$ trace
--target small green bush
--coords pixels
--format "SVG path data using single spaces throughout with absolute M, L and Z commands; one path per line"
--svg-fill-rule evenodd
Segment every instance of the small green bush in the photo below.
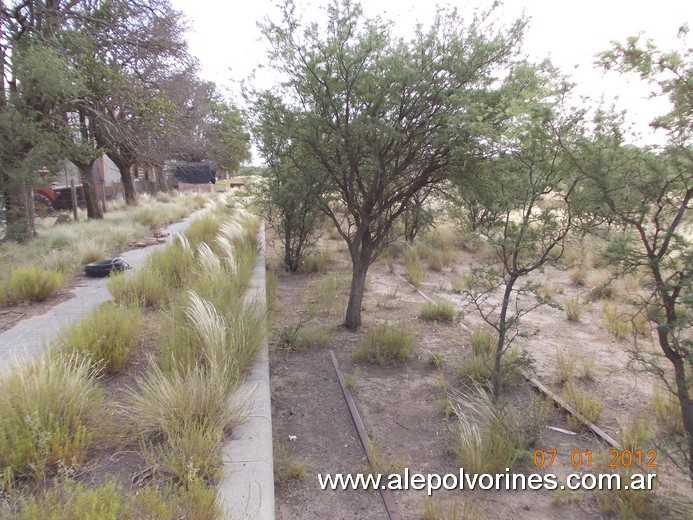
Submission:
M 169 435 L 164 443 L 157 446 L 156 451 L 164 468 L 173 475 L 179 484 L 185 485 L 198 479 L 202 479 L 207 482 L 216 482 L 221 475 L 223 430 L 210 428 L 203 424 L 194 424 L 187 428 Z
M 423 306 L 421 311 L 419 314 L 419 318 L 432 321 L 441 321 L 452 322 L 455 317 L 455 310 L 453 306 L 450 302 L 445 301 L 436 303 L 426 302 Z
M 22 301 L 33 302 L 40 302 L 45 300 L 59 289 L 62 285 L 64 281 L 64 275 L 59 271 L 50 271 L 33 266 L 18 266 L 12 268 L 7 283 L 4 294 L 0 294 L 0 303 L 10 304 Z
M 425 274 L 421 264 L 421 262 L 415 250 L 409 249 L 405 254 L 404 262 L 405 272 L 405 276 L 410 283 L 418 290 L 424 279 Z
M 401 362 L 406 360 L 415 342 L 415 337 L 407 328 L 400 325 L 382 324 L 369 331 L 366 335 L 360 346 L 355 352 L 353 357 L 356 362 L 366 361 L 371 362 L 376 362 L 381 365 L 391 362 Z
M 308 255 L 305 259 L 301 270 L 306 273 L 324 273 L 328 272 L 330 266 L 331 260 L 330 254 L 325 251 L 319 251 Z
M 150 307 L 157 308 L 163 308 L 170 302 L 173 296 L 173 291 L 164 274 L 155 269 L 151 269 L 146 266 L 134 273 L 119 273 L 111 276 L 107 282 L 107 286 L 116 303 L 123 304 L 129 304 L 135 302 L 144 308 Z
M 36 363 L 19 366 L 0 380 L 0 467 L 16 477 L 26 476 L 41 479 L 45 478 L 47 472 L 54 472 L 65 466 L 80 464 L 90 446 L 100 419 L 102 396 L 89 360 L 73 356 L 68 358 L 55 354 L 41 358 Z
M 62 340 L 68 351 L 89 355 L 93 361 L 99 364 L 103 361 L 103 370 L 107 373 L 114 373 L 119 371 L 128 358 L 139 339 L 142 320 L 140 308 L 136 307 L 127 308 L 111 304 L 105 304 L 84 318 L 67 332 Z

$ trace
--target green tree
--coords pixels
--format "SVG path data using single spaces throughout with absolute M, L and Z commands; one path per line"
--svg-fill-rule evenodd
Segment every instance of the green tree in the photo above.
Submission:
M 267 166 L 261 182 L 257 183 L 255 196 L 262 214 L 277 233 L 284 250 L 283 254 L 284 264 L 287 271 L 294 272 L 298 270 L 304 258 L 319 236 L 319 228 L 321 214 L 319 200 L 323 196 L 322 183 L 318 167 L 310 162 L 310 158 L 291 142 L 290 132 L 281 131 L 284 127 L 271 120 L 278 114 L 271 108 L 282 102 L 269 92 L 256 99 L 253 133 L 258 150 L 265 159 Z
M 59 157 L 63 138 L 61 119 L 56 116 L 62 104 L 78 95 L 82 90 L 84 78 L 74 70 L 56 46 L 58 26 L 57 20 L 73 19 L 79 15 L 78 2 L 65 3 L 26 1 L 9 4 L 0 3 L 0 131 L 0 184 L 7 223 L 6 238 L 21 241 L 29 239 L 32 233 L 27 197 L 38 178 L 35 173 L 38 169 L 52 164 Z
M 623 119 L 607 112 L 599 112 L 591 137 L 583 140 L 580 152 L 572 155 L 574 163 L 588 177 L 590 190 L 599 194 L 604 202 L 603 212 L 627 232 L 611 241 L 608 252 L 624 274 L 633 270 L 644 269 L 649 273 L 652 289 L 647 299 L 636 303 L 654 326 L 661 355 L 649 355 L 641 351 L 634 352 L 637 360 L 660 376 L 679 400 L 685 431 L 683 455 L 693 485 L 693 397 L 690 390 L 693 377 L 693 343 L 691 339 L 691 326 L 693 322 L 693 243 L 683 232 L 693 194 L 693 176 L 691 131 L 693 118 L 693 82 L 690 50 L 665 52 L 660 50 L 651 42 L 632 36 L 624 44 L 614 43 L 613 47 L 599 56 L 599 66 L 623 73 L 635 73 L 652 87 L 653 96 L 665 96 L 670 102 L 670 111 L 652 121 L 651 127 L 667 138 L 664 145 L 639 149 L 623 144 Z M 667 370 L 662 364 L 665 358 L 670 366 Z
M 283 98 L 269 108 L 275 115 L 267 119 L 275 126 L 264 134 L 289 135 L 294 146 L 317 166 L 324 181 L 326 197 L 319 199 L 322 210 L 334 223 L 347 244 L 352 263 L 351 289 L 344 325 L 353 331 L 361 325 L 361 306 L 368 268 L 393 237 L 393 225 L 421 189 L 441 181 L 453 163 L 472 153 L 477 143 L 472 115 L 519 47 L 524 22 L 520 21 L 507 30 L 497 30 L 489 22 L 487 13 L 476 17 L 467 25 L 453 12 L 440 11 L 431 27 L 426 31 L 419 27 L 408 41 L 394 36 L 391 24 L 364 18 L 360 4 L 334 0 L 326 8 L 327 24 L 302 24 L 295 12 L 295 4 L 289 0 L 283 5 L 283 20 L 279 23 L 268 22 L 262 29 L 270 45 L 270 63 L 282 80 L 278 88 Z
M 520 285 L 522 279 L 562 254 L 565 238 L 574 225 L 572 197 L 581 179 L 566 158 L 561 144 L 574 130 L 581 113 L 567 110 L 563 101 L 570 88 L 547 62 L 539 66 L 519 63 L 506 80 L 498 104 L 482 118 L 489 127 L 487 144 L 493 151 L 493 158 L 475 169 L 476 176 L 467 180 L 489 210 L 482 231 L 495 251 L 495 259 L 474 269 L 475 273 L 487 282 L 486 289 L 470 289 L 465 293 L 469 304 L 495 331 L 497 336 L 491 385 L 494 398 L 499 398 L 505 368 L 504 355 L 518 336 L 527 334 L 520 327 L 521 318 L 546 302 L 537 291 L 538 286 L 530 281 Z M 503 291 L 500 302 L 496 303 L 498 289 Z M 488 192 L 489 180 L 494 189 Z

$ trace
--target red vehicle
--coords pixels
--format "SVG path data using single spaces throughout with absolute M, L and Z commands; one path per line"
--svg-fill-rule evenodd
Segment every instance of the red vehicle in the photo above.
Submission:
M 37 215 L 45 215 L 50 213 L 54 210 L 72 210 L 72 199 L 70 186 L 59 186 L 55 182 L 49 187 L 43 187 L 39 188 L 34 191 L 34 210 Z M 84 207 L 85 203 L 84 190 L 82 185 L 76 185 L 78 207 Z

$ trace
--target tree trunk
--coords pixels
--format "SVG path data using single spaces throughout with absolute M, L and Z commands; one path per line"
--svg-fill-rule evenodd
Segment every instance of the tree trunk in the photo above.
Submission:
M 3 173 L 3 182 L 7 187 L 4 192 L 5 217 L 7 222 L 5 236 L 6 239 L 18 242 L 23 242 L 29 240 L 32 236 L 32 231 L 27 211 L 27 195 L 24 191 L 25 183 L 21 181 L 17 187 L 17 183 L 13 182 L 6 173 Z
M 134 184 L 134 182 L 130 168 L 130 166 L 123 168 L 119 167 L 125 200 L 127 205 L 137 205 L 138 201 L 138 196 Z
M 93 176 L 93 166 L 95 159 L 88 164 L 84 163 L 78 165 L 80 172 L 81 181 L 83 186 L 84 193 L 87 211 L 87 215 L 89 219 L 103 219 L 103 213 L 99 202 L 99 198 L 96 191 Z
M 366 278 L 369 265 L 366 262 L 365 264 L 359 260 L 352 260 L 352 277 L 350 294 L 346 314 L 344 326 L 348 329 L 354 331 L 358 329 L 361 325 L 361 308 L 365 287 Z
M 690 394 L 690 387 L 685 368 L 686 360 L 670 346 L 668 339 L 668 330 L 670 325 L 665 326 L 658 326 L 657 329 L 660 344 L 665 355 L 673 365 L 677 392 L 684 426 L 684 434 L 688 448 L 688 467 L 690 484 L 693 488 L 693 400 Z
M 500 313 L 498 323 L 498 332 L 499 334 L 497 342 L 494 363 L 494 369 L 492 379 L 492 394 L 495 402 L 500 395 L 501 375 L 501 363 L 503 354 L 505 350 L 505 341 L 507 330 L 507 312 L 509 307 L 511 294 L 514 284 L 517 280 L 517 277 L 511 277 L 506 284 Z
M 350 246 L 352 262 L 352 277 L 350 293 L 344 326 L 349 330 L 356 331 L 361 325 L 361 308 L 365 287 L 366 277 L 371 260 L 372 244 L 370 238 L 370 234 L 367 230 L 360 241 L 356 240 Z

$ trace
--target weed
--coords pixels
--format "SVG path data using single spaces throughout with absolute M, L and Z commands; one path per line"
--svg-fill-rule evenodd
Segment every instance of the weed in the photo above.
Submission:
M 493 334 L 486 330 L 482 329 L 475 329 L 470 334 L 470 342 L 474 353 L 480 355 L 487 355 L 493 352 L 497 343 L 497 339 Z
M 578 297 L 567 297 L 564 303 L 564 307 L 568 321 L 579 322 L 583 311 L 583 306 Z
M 290 456 L 288 448 L 275 440 L 274 445 L 274 478 L 276 484 L 282 484 L 292 480 L 301 480 L 307 475 L 307 466 L 305 462 Z
M 186 279 L 190 274 L 194 259 L 193 254 L 186 239 L 183 235 L 179 235 L 180 238 L 178 242 L 163 249 L 157 250 L 150 254 L 147 260 L 146 269 L 151 272 L 157 273 L 160 275 L 166 286 L 174 288 L 182 287 Z
M 155 449 L 164 468 L 175 477 L 178 483 L 185 485 L 199 479 L 210 482 L 217 481 L 221 474 L 221 464 L 222 460 L 221 443 L 223 436 L 223 430 L 209 427 L 202 422 L 174 432 L 167 436 L 166 441 Z
M 99 421 L 102 397 L 95 380 L 96 376 L 88 359 L 74 356 L 67 358 L 57 353 L 42 358 L 34 363 L 19 366 L 0 380 L 0 466 L 17 477 L 29 476 L 43 480 L 47 471 L 56 471 L 61 466 L 77 465 L 83 460 L 92 441 Z
M 597 494 L 597 504 L 601 512 L 610 515 L 616 515 L 620 518 L 626 520 L 654 520 L 662 518 L 670 518 L 665 505 L 656 500 L 656 490 L 650 490 L 648 491 L 633 489 L 629 486 L 621 486 L 614 489 L 610 489 L 607 491 L 602 491 Z M 630 482 L 632 477 L 628 471 L 624 471 L 615 475 L 623 481 Z
M 564 290 L 564 286 L 551 282 L 547 282 L 542 285 L 542 294 L 545 299 L 551 299 L 557 294 L 563 294 Z
M 332 332 L 323 328 L 302 328 L 303 322 L 286 325 L 280 333 L 279 341 L 282 348 L 294 351 L 301 351 L 313 347 L 323 347 L 327 346 L 332 342 L 333 336 Z
M 406 360 L 415 342 L 415 337 L 407 328 L 400 325 L 393 325 L 386 323 L 377 326 L 369 331 L 366 335 L 360 346 L 354 354 L 354 360 L 357 362 L 365 361 L 376 362 L 381 365 L 391 362 L 401 362 Z
M 603 407 L 603 403 L 599 399 L 583 389 L 568 381 L 564 386 L 561 395 L 576 411 L 592 423 L 596 421 L 600 414 Z M 571 416 L 567 416 L 572 427 L 577 427 L 580 423 Z
M 202 426 L 212 432 L 223 431 L 227 428 L 243 421 L 247 415 L 248 409 L 247 395 L 239 395 L 234 384 L 230 384 L 222 372 L 214 369 L 210 370 L 197 366 L 186 369 L 172 370 L 167 373 L 162 372 L 157 366 L 152 364 L 148 374 L 138 381 L 138 391 L 132 390 L 128 392 L 127 403 L 123 405 L 123 410 L 131 421 L 134 430 L 141 438 L 152 438 L 163 434 L 167 439 Z
M 455 310 L 452 304 L 447 301 L 435 302 L 437 303 L 430 302 L 426 302 L 423 306 L 419 314 L 419 318 L 424 320 L 452 322 L 455 317 Z
M 331 315 L 336 312 L 337 306 L 341 305 L 342 299 L 338 297 L 348 286 L 348 280 L 345 276 L 331 275 L 314 285 L 313 298 L 308 306 L 318 307 L 315 309 L 323 315 Z
M 64 275 L 58 271 L 50 271 L 34 266 L 18 266 L 12 268 L 4 290 L 0 289 L 0 303 L 11 304 L 22 301 L 35 302 L 40 302 L 45 300 L 59 289 L 62 285 L 64 281 Z
M 329 252 L 325 251 L 319 251 L 311 254 L 306 257 L 302 266 L 302 271 L 306 273 L 327 273 L 330 267 L 331 259 Z
M 581 361 L 582 369 L 582 378 L 589 380 L 593 380 L 596 374 L 596 363 L 594 357 L 586 355 L 583 356 Z
M 562 489 L 558 488 L 549 492 L 552 502 L 559 504 L 577 504 L 583 501 L 586 495 L 585 490 L 578 490 Z
M 424 279 L 424 271 L 421 265 L 421 262 L 415 250 L 410 248 L 406 251 L 404 261 L 405 275 L 408 281 L 417 289 L 419 289 Z
M 218 217 L 213 214 L 207 213 L 205 215 L 195 218 L 184 232 L 192 248 L 196 248 L 198 244 L 203 242 L 208 244 L 213 243 L 216 236 L 220 228 L 220 221 Z
M 668 390 L 656 387 L 654 391 L 651 404 L 655 417 L 658 430 L 665 435 L 671 435 L 684 436 L 684 428 L 683 419 L 679 403 L 678 398 Z
M 438 272 L 442 271 L 445 264 L 445 260 L 444 255 L 442 250 L 438 249 L 432 249 L 428 254 L 426 259 L 427 261 L 428 268 L 434 271 Z
M 471 413 L 465 413 L 459 403 L 456 408 L 456 413 L 458 421 L 458 429 L 455 436 L 455 449 L 460 466 L 470 473 L 489 473 L 504 472 L 508 468 L 512 468 L 521 458 L 524 452 L 525 444 L 521 434 L 521 429 L 517 416 L 502 404 L 494 403 L 489 394 L 480 389 L 477 398 L 472 401 L 465 400 L 464 405 Z M 479 419 L 478 424 L 474 417 Z
M 577 356 L 571 351 L 567 353 L 564 353 L 563 349 L 558 348 L 556 352 L 556 361 L 560 384 L 563 385 L 568 382 L 569 382 L 573 375 L 577 361 Z
M 145 267 L 133 273 L 119 273 L 111 276 L 107 282 L 107 286 L 116 303 L 125 304 L 136 302 L 142 307 L 164 308 L 170 301 L 173 296 L 172 288 L 168 284 L 164 274 L 157 270 Z
M 450 280 L 451 286 L 452 291 L 457 294 L 460 294 L 465 291 L 468 287 L 463 274 L 462 277 L 454 275 Z
M 442 355 L 438 353 L 434 352 L 429 352 L 427 359 L 427 362 L 431 367 L 436 368 L 440 368 L 443 364 L 444 361 Z
M 136 306 L 128 308 L 111 304 L 105 304 L 84 318 L 65 333 L 62 342 L 69 351 L 89 355 L 92 360 L 103 366 L 103 370 L 107 373 L 113 373 L 118 372 L 126 361 L 140 337 L 141 315 L 140 309 Z
M 81 264 L 85 264 L 103 259 L 107 257 L 108 252 L 104 246 L 95 242 L 94 240 L 88 239 L 89 240 L 80 241 L 77 245 L 77 256 Z
M 569 273 L 569 278 L 572 284 L 578 286 L 583 286 L 586 284 L 588 272 L 587 267 L 582 265 L 572 269 Z
M 609 302 L 605 302 L 602 309 L 602 324 L 607 331 L 618 339 L 626 339 L 631 335 L 632 329 L 632 324 L 624 315 L 622 310 Z
M 60 520 L 68 518 L 78 519 L 76 518 L 99 520 L 114 520 L 121 517 L 127 508 L 127 499 L 120 488 L 114 482 L 108 482 L 96 488 L 91 489 L 86 487 L 81 483 L 76 484 L 68 480 L 58 487 L 40 495 L 35 495 L 27 499 L 16 520 L 32 520 L 36 519 L 49 520 Z
M 345 384 L 347 388 L 351 391 L 355 390 L 356 385 L 361 374 L 361 368 L 357 366 L 351 373 L 344 375 Z
M 452 417 L 455 413 L 455 406 L 453 402 L 446 396 L 441 398 L 436 399 L 436 405 L 439 410 L 443 413 L 446 419 Z
M 652 438 L 652 425 L 651 420 L 646 416 L 641 417 L 636 417 L 628 423 L 620 424 L 619 433 L 619 439 L 622 449 L 634 452 L 645 448 Z
M 421 508 L 421 520 L 457 520 L 461 519 L 470 520 L 481 520 L 483 511 L 474 504 L 471 498 L 467 497 L 462 504 L 454 500 L 444 501 L 435 499 L 431 496 L 426 496 L 423 500 Z

